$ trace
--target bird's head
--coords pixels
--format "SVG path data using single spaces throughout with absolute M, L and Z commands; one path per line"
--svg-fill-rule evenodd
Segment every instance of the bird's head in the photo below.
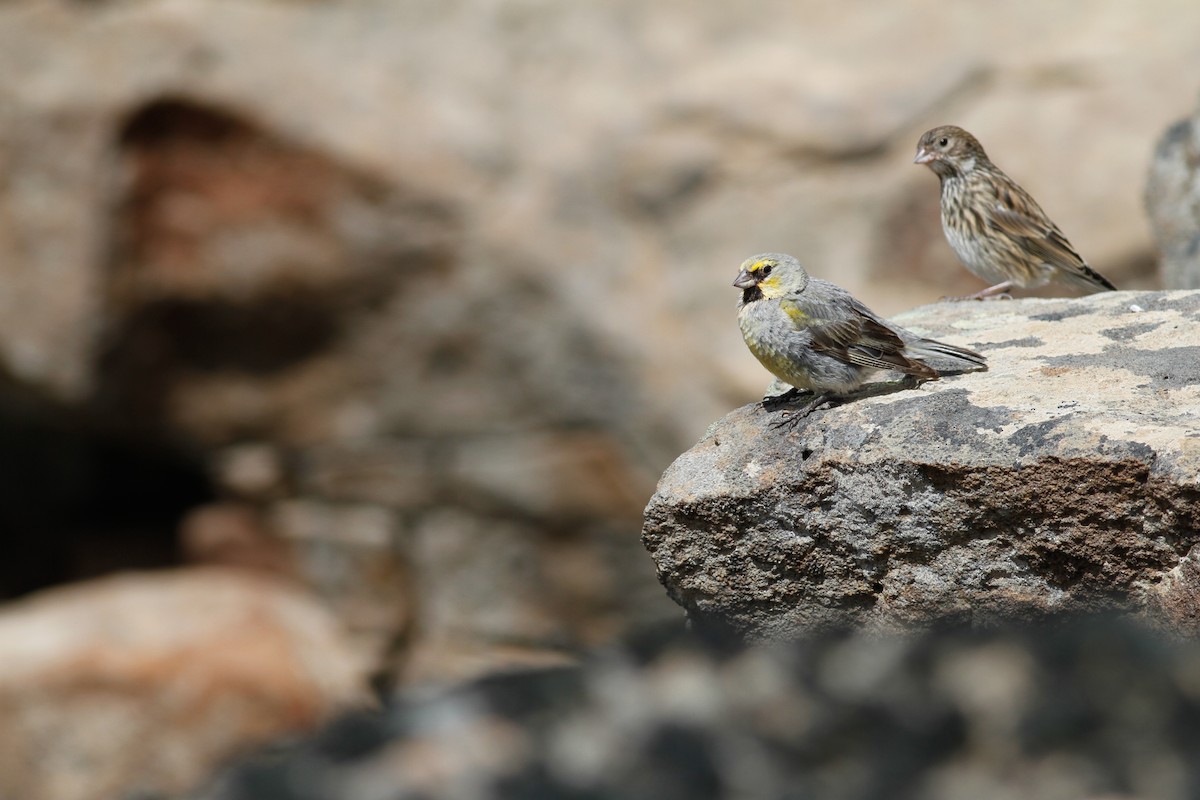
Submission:
M 914 163 L 926 165 L 942 178 L 967 174 L 979 164 L 986 162 L 987 157 L 979 141 L 967 131 L 955 126 L 948 125 L 934 128 L 924 133 L 919 139 Z
M 733 283 L 735 287 L 743 290 L 742 302 L 746 303 L 765 298 L 769 299 L 781 297 L 803 291 L 808 282 L 808 274 L 794 257 L 782 254 L 761 254 L 742 261 L 739 274 Z

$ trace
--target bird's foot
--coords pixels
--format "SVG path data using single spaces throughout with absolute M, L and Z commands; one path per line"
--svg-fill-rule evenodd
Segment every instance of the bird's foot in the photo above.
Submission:
M 832 395 L 826 393 L 816 394 L 813 400 L 798 410 L 792 411 L 782 411 L 783 418 L 772 425 L 773 430 L 784 428 L 791 430 L 801 421 L 826 402 L 834 399 Z
M 990 300 L 1012 299 L 1012 295 L 1008 292 L 1013 286 L 1013 281 L 1007 281 L 984 289 L 971 295 L 959 296 L 944 296 L 940 299 L 944 301 L 969 301 L 973 300 L 977 301 Z
M 771 411 L 783 405 L 789 404 L 800 397 L 812 393 L 806 390 L 801 390 L 795 387 L 791 387 L 784 394 L 764 396 L 761 401 L 762 407 L 767 411 Z
M 935 376 L 927 378 L 911 374 L 904 374 L 898 381 L 868 383 L 846 395 L 838 395 L 831 392 L 812 393 L 813 399 L 807 404 L 796 410 L 789 409 L 780 412 L 782 418 L 770 426 L 774 429 L 793 429 L 801 421 L 825 404 L 833 407 L 861 399 L 893 393 L 899 391 L 915 389 L 927 382 L 939 379 Z M 770 406 L 766 397 L 763 402 L 764 409 L 769 411 L 796 397 L 811 393 L 792 390 L 769 400 L 773 401 Z

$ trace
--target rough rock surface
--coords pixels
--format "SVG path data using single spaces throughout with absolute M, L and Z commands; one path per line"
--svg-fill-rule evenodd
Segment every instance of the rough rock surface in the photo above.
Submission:
M 712 650 L 676 640 L 595 657 L 578 669 L 501 676 L 437 696 L 403 697 L 384 713 L 346 718 L 294 747 L 242 764 L 196 796 L 205 800 L 408 800 L 446 798 L 697 800 L 784 798 L 835 800 L 1062 800 L 1066 798 L 1189 800 L 1200 792 L 1200 644 L 1167 641 L 1144 630 L 1108 621 L 1054 625 L 1053 629 L 948 633 L 898 638 L 865 635 L 820 639 L 778 652 Z
M 310 729 L 335 713 L 364 705 L 363 678 L 366 665 L 356 657 L 334 618 L 309 594 L 287 584 L 236 570 L 199 569 L 151 574 L 128 574 L 44 592 L 4 608 L 0 619 L 0 797 L 33 800 L 67 800 L 159 796 L 187 789 L 225 760 L 273 738 Z
M 781 415 L 750 404 L 723 418 L 667 470 L 647 508 L 643 538 L 669 594 L 696 620 L 753 637 L 785 637 L 813 627 L 853 623 L 889 627 L 949 618 L 983 621 L 1107 607 L 1164 610 L 1158 588 L 1200 535 L 1200 292 L 1115 293 L 1070 300 L 1029 300 L 939 304 L 897 317 L 902 324 L 987 354 L 989 369 L 816 412 L 790 432 L 771 427 Z M 1195 582 L 1194 570 L 1176 575 L 1169 616 L 1194 617 L 1184 599 Z
M 1152 229 L 1161 252 L 1160 271 L 1165 288 L 1191 289 L 1200 288 L 1200 113 L 1194 115 L 1171 126 L 1160 138 L 1151 161 L 1145 199 Z

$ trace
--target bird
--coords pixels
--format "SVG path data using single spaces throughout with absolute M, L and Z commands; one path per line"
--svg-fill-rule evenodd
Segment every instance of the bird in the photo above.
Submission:
M 732 285 L 743 291 L 738 306 L 738 323 L 747 347 L 767 370 L 792 388 L 781 396 L 763 399 L 764 409 L 796 398 L 805 390 L 815 395 L 807 405 L 779 424 L 795 424 L 826 402 L 847 399 L 882 369 L 902 373 L 909 389 L 925 381 L 936 380 L 942 375 L 986 369 L 986 358 L 972 350 L 921 337 L 880 317 L 840 286 L 822 279 L 810 277 L 795 256 L 766 252 L 746 259 Z
M 919 138 L 914 163 L 927 165 L 939 178 L 942 229 L 952 249 L 969 271 L 992 285 L 972 295 L 956 299 L 977 300 L 1006 293 L 1014 287 L 1031 288 L 1057 281 L 1096 291 L 1117 289 L 1109 280 L 1090 267 L 1030 194 L 991 162 L 979 141 L 965 129 L 948 124 L 928 130 Z

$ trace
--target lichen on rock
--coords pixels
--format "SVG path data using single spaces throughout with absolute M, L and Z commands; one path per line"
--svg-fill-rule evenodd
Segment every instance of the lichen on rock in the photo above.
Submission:
M 1041 617 L 1058 611 L 1116 609 L 1157 612 L 1188 607 L 1185 599 L 1155 591 L 1200 535 L 1200 292 L 1119 292 L 1069 300 L 1026 300 L 932 305 L 898 318 L 904 326 L 987 354 L 990 369 L 820 410 L 790 430 L 774 427 L 778 413 L 756 403 L 738 409 L 710 427 L 705 437 L 667 470 L 647 508 L 642 538 L 670 595 L 697 622 L 752 638 L 785 638 L 813 629 L 851 624 L 890 628 L 950 619 L 975 623 Z

